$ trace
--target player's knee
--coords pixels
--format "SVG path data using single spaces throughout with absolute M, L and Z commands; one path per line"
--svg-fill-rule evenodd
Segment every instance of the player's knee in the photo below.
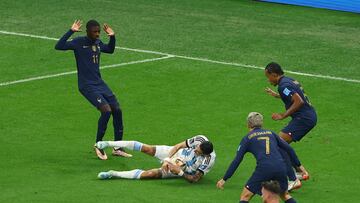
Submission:
M 99 110 L 103 113 L 109 113 L 107 112 L 111 113 L 112 111 L 109 105 L 107 104 L 105 105 L 103 105 L 99 107 Z
M 246 193 L 241 195 L 241 200 L 248 200 L 253 196 L 249 193 Z

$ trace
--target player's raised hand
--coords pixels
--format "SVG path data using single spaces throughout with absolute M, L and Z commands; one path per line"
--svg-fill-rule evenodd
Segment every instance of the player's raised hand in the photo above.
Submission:
M 104 23 L 103 29 L 107 34 L 109 36 L 114 36 L 115 34 L 115 33 L 109 25 L 105 24 Z
M 72 26 L 71 29 L 73 32 L 81 32 L 80 27 L 81 29 L 82 23 L 81 25 L 81 20 L 75 20 L 75 21 Z
M 219 189 L 223 190 L 224 188 L 225 180 L 222 179 L 218 181 L 216 185 L 218 189 Z
M 284 118 L 283 114 L 279 113 L 273 113 L 272 115 L 272 119 L 275 120 L 280 120 L 284 119 Z
M 271 88 L 267 87 L 265 88 L 265 92 L 274 97 L 279 97 L 279 94 L 272 90 Z

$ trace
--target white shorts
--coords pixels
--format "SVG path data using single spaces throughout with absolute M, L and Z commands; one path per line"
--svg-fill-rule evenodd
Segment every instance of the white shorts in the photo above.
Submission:
M 156 147 L 156 151 L 154 156 L 160 160 L 161 162 L 166 158 L 168 157 L 170 152 L 173 147 L 174 146 L 159 145 L 154 146 Z

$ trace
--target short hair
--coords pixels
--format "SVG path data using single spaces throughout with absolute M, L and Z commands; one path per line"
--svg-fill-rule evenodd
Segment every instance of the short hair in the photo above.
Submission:
M 89 20 L 86 25 L 86 29 L 89 30 L 90 30 L 90 28 L 98 26 L 99 28 L 100 26 L 100 24 L 95 20 Z
M 209 141 L 205 141 L 200 144 L 200 148 L 202 152 L 204 155 L 208 155 L 212 153 L 213 151 L 213 144 Z
M 247 120 L 248 124 L 251 128 L 258 127 L 262 127 L 263 123 L 263 117 L 260 113 L 256 112 L 250 112 L 248 115 Z
M 284 73 L 281 67 L 278 63 L 272 62 L 268 64 L 265 68 L 266 71 L 271 74 L 274 73 L 278 75 L 283 75 Z
M 272 180 L 268 181 L 262 182 L 262 187 L 267 190 L 271 192 L 276 194 L 281 195 L 283 192 L 278 181 L 274 180 Z

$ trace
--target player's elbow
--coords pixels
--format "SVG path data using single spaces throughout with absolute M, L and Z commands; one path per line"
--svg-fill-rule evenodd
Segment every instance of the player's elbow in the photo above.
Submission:
M 58 42 L 55 46 L 55 50 L 63 50 L 64 49 Z

